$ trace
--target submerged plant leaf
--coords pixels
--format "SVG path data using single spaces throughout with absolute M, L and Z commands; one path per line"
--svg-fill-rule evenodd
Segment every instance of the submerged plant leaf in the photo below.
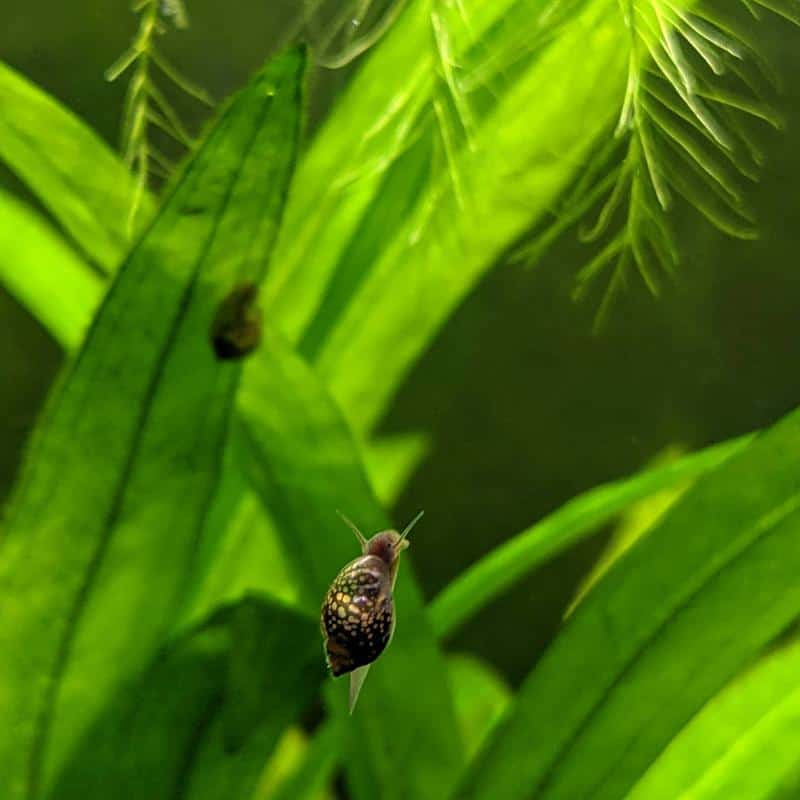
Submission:
M 589 0 L 570 4 L 572 15 L 558 21 L 558 36 L 552 36 L 550 4 L 527 2 L 464 2 L 460 28 L 452 14 L 436 17 L 444 28 L 434 40 L 429 2 L 412 2 L 348 87 L 302 164 L 276 252 L 276 269 L 264 286 L 265 301 L 275 309 L 275 324 L 314 361 L 358 435 L 370 432 L 408 371 L 453 310 L 517 237 L 547 211 L 571 180 L 624 93 L 624 65 L 618 44 L 623 28 L 620 16 L 608 14 L 608 0 Z M 495 71 L 492 54 L 531 26 L 537 31 L 533 42 L 506 71 Z M 473 72 L 482 78 L 467 83 Z
M 466 746 L 468 757 L 472 758 L 485 741 L 491 730 L 511 702 L 512 692 L 499 675 L 494 672 L 488 665 L 476 657 L 463 654 L 455 654 L 448 657 L 448 668 L 461 730 Z
M 512 707 L 460 787 L 458 798 L 561 798 L 590 797 L 603 800 L 624 796 L 695 713 L 800 614 L 800 590 L 796 578 L 800 564 L 800 481 L 796 464 L 800 455 L 800 412 L 794 412 L 689 490 L 659 523 L 616 562 L 582 603 L 524 683 Z
M 800 723 L 800 644 L 794 641 L 769 655 L 712 699 L 671 743 L 627 796 L 631 800 L 654 800 L 665 797 L 687 800 L 773 799 L 785 779 L 794 777 L 798 766 L 797 733 Z
M 134 178 L 123 164 L 93 131 L 51 97 L 7 66 L 0 62 L 0 157 L 31 188 L 87 256 L 108 274 L 116 268 L 129 243 L 126 221 L 130 202 L 135 190 Z M 154 205 L 148 195 L 142 198 L 142 223 L 152 214 Z
M 748 436 L 726 442 L 686 456 L 671 464 L 642 472 L 608 485 L 602 485 L 574 498 L 544 519 L 494 549 L 483 558 L 470 566 L 445 588 L 429 605 L 429 616 L 438 636 L 448 636 L 491 601 L 548 560 L 584 538 L 594 533 L 633 503 L 712 471 L 749 445 L 752 438 Z
M 340 413 L 314 374 L 272 329 L 266 329 L 262 347 L 247 364 L 238 398 L 238 433 L 246 450 L 252 484 L 277 522 L 284 548 L 300 589 L 302 606 L 318 616 L 322 600 L 333 578 L 346 563 L 359 555 L 358 543 L 334 511 L 340 507 L 363 531 L 372 533 L 389 527 L 367 481 L 356 447 Z M 404 555 L 395 591 L 397 628 L 391 645 L 373 665 L 353 716 L 346 709 L 346 681 L 332 682 L 326 695 L 330 714 L 342 724 L 344 762 L 351 791 L 355 798 L 445 798 L 461 768 L 464 758 L 447 680 L 445 662 L 434 640 L 408 560 Z M 319 637 L 319 659 L 323 659 L 322 641 Z
M 90 335 L 44 415 L 3 529 L 0 558 L 0 712 L 5 724 L 0 740 L 0 768 L 8 798 L 39 798 L 62 768 L 75 742 L 87 731 L 123 683 L 140 673 L 163 641 L 191 573 L 196 543 L 217 482 L 239 368 L 215 359 L 208 342 L 208 328 L 217 304 L 237 281 L 258 279 L 263 273 L 278 224 L 295 158 L 300 124 L 300 85 L 304 56 L 294 50 L 263 70 L 223 113 L 148 232 L 125 263 L 94 322 Z
M 323 787 L 329 780 L 338 764 L 339 758 L 340 739 L 342 735 L 342 721 L 329 719 L 317 730 L 309 743 L 303 758 L 295 770 L 282 781 L 270 795 L 259 793 L 257 800 L 310 800 L 318 800 Z
M 81 343 L 96 308 L 102 296 L 104 281 L 38 213 L 10 194 L 0 190 L 0 217 L 3 221 L 0 231 L 0 282 L 48 331 L 66 350 L 73 350 Z M 53 288 L 58 285 L 58 303 L 53 303 Z
M 221 797 L 252 797 L 256 792 L 263 770 L 281 735 L 317 694 L 325 674 L 324 664 L 319 658 L 317 621 L 312 617 L 254 596 L 248 596 L 230 608 L 217 610 L 212 620 L 225 620 L 231 629 L 231 647 L 224 692 L 225 704 L 205 730 L 203 739 L 192 753 L 191 769 L 185 777 L 184 790 L 187 800 L 214 800 Z
M 317 627 L 314 619 L 252 595 L 232 605 L 219 608 L 211 617 L 164 647 L 142 671 L 110 701 L 76 749 L 49 796 L 62 800 L 111 796 L 125 800 L 170 800 L 178 795 L 195 800 L 225 796 L 254 797 L 261 769 L 286 725 L 296 718 L 317 690 L 324 673 L 317 657 Z

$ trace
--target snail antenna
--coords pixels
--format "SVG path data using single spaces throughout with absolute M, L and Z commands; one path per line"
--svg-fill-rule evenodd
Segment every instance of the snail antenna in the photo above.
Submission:
M 425 513 L 422 509 L 412 520 L 406 527 L 403 531 L 400 537 L 399 541 L 403 541 L 408 535 L 412 529 Z
M 341 511 L 337 509 L 337 513 L 340 517 L 351 529 L 354 533 L 363 549 L 366 550 L 367 540 L 353 522 L 345 515 Z

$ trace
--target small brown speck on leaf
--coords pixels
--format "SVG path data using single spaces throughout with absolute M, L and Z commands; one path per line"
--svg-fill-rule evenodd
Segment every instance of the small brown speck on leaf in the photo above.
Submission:
M 218 360 L 233 360 L 242 358 L 257 348 L 261 339 L 261 327 L 262 319 L 260 309 L 256 306 L 257 288 L 252 282 L 245 282 L 235 287 L 220 303 L 210 329 L 211 344 Z

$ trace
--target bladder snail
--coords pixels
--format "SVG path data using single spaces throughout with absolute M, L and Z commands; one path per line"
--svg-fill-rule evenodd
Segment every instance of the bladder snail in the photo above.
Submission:
M 397 575 L 400 554 L 410 545 L 406 537 L 422 516 L 421 511 L 400 534 L 393 530 L 381 531 L 368 540 L 349 519 L 340 513 L 341 517 L 351 528 L 361 544 L 362 555 L 345 565 L 333 581 L 325 597 L 321 611 L 321 624 L 327 663 L 333 676 L 337 677 L 365 668 L 379 657 L 391 640 L 395 625 L 395 617 L 392 593 Z M 365 672 L 351 676 L 351 711 Z
M 219 305 L 210 329 L 210 337 L 213 350 L 219 360 L 235 360 L 244 357 L 257 347 L 261 339 L 261 313 L 256 304 L 257 296 L 257 287 L 251 282 L 245 282 L 232 289 Z

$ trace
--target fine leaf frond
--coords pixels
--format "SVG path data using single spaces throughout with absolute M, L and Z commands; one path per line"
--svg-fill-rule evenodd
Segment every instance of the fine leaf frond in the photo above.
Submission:
M 169 179 L 173 163 L 157 150 L 150 141 L 151 128 L 156 128 L 189 150 L 195 146 L 174 108 L 155 80 L 153 67 L 184 93 L 209 106 L 214 104 L 205 91 L 184 77 L 163 55 L 156 46 L 157 37 L 165 33 L 169 26 L 181 29 L 188 26 L 188 16 L 182 0 L 134 0 L 132 10 L 139 15 L 139 27 L 132 44 L 105 72 L 106 80 L 114 81 L 128 71 L 133 70 L 127 89 L 122 118 L 121 150 L 124 159 L 136 176 L 136 186 L 129 215 L 128 231 L 132 233 L 141 202 L 151 177 L 163 180 Z
M 762 98 L 774 78 L 737 22 L 694 0 L 618 0 L 629 34 L 629 62 L 627 87 L 613 138 L 624 145 L 622 157 L 610 160 L 608 168 L 595 177 L 590 189 L 585 178 L 580 182 L 584 197 L 591 197 L 599 211 L 594 222 L 583 227 L 581 239 L 598 242 L 599 251 L 578 274 L 575 296 L 579 298 L 588 293 L 590 283 L 612 269 L 596 321 L 601 323 L 629 274 L 635 271 L 652 294 L 657 294 L 663 278 L 674 276 L 680 254 L 671 229 L 669 213 L 677 196 L 723 233 L 742 239 L 757 238 L 757 225 L 745 199 L 747 182 L 757 180 L 764 157 L 754 138 L 753 121 L 780 129 L 783 120 Z M 740 0 L 743 9 L 760 19 L 767 10 L 800 25 L 800 4 L 795 0 Z M 585 206 L 572 197 L 571 204 L 585 216 Z M 526 252 L 540 253 L 535 242 Z M 574 215 L 566 214 L 565 218 L 574 223 Z
M 339 69 L 348 65 L 378 42 L 394 23 L 406 4 L 408 0 L 304 0 L 302 13 L 289 38 L 302 38 L 310 42 L 317 65 L 329 69 Z

